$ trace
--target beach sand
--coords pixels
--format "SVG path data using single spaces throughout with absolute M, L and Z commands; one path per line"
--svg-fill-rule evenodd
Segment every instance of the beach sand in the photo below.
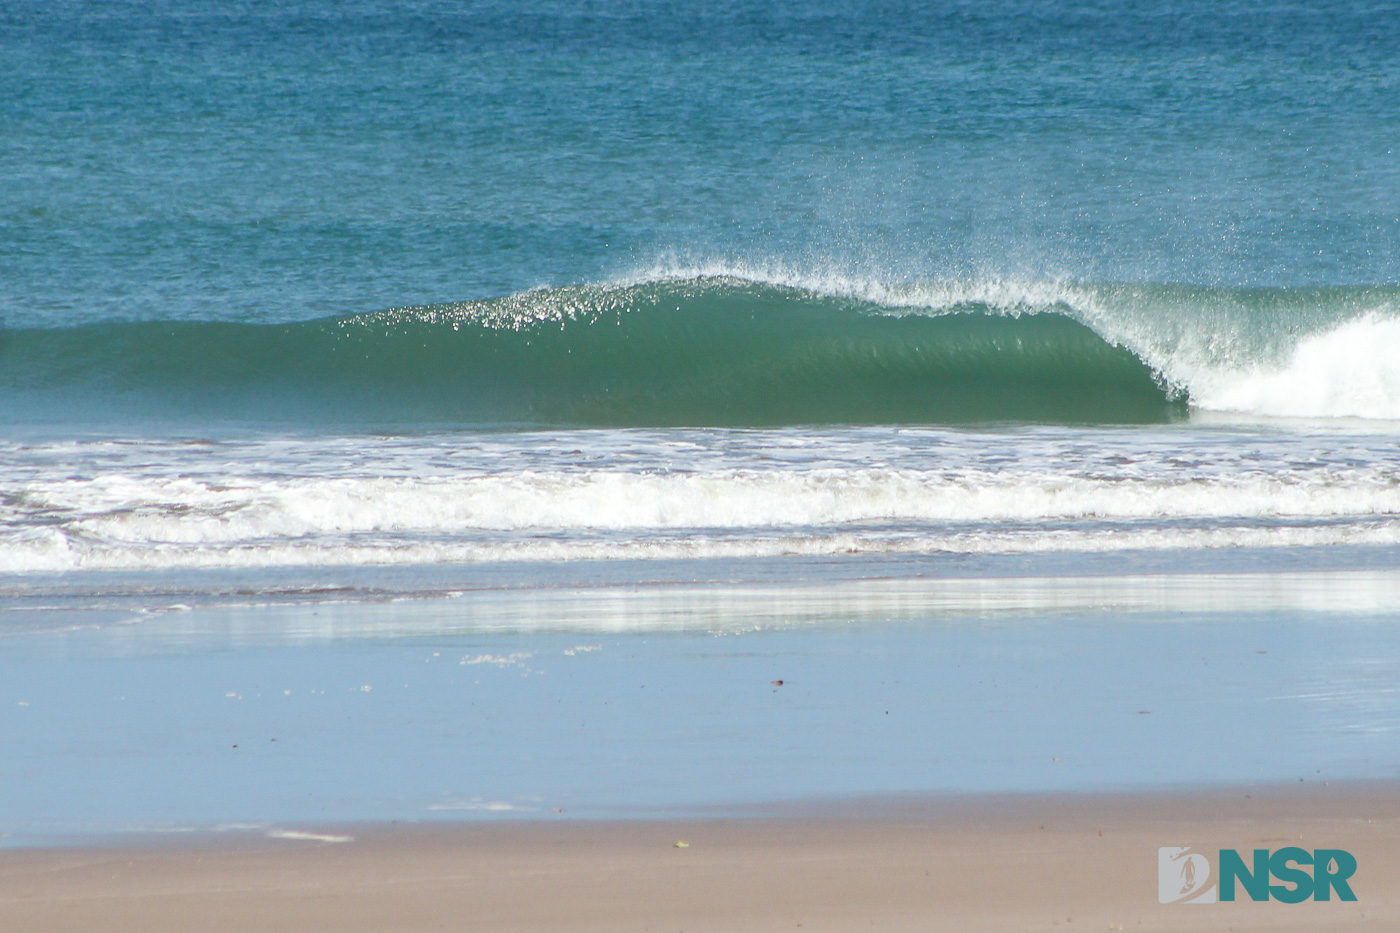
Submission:
M 1317 785 L 1219 788 L 1207 792 L 1124 795 L 972 796 L 827 804 L 776 817 L 602 822 L 579 820 L 359 826 L 316 830 L 355 837 L 344 844 L 248 833 L 196 836 L 142 846 L 0 851 L 0 928 L 9 933 L 324 931 L 535 930 L 610 931 L 922 930 L 927 931 L 1101 930 L 1386 930 L 1400 928 L 1400 786 L 1384 783 Z M 1157 848 L 1171 845 L 1215 849 L 1342 848 L 1356 856 L 1355 902 L 1285 904 L 1247 900 L 1209 905 L 1158 904 Z

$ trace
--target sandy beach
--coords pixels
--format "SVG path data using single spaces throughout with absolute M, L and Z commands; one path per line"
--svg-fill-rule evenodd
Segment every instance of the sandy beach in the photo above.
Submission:
M 1105 930 L 1387 930 L 1400 923 L 1400 790 L 1391 783 L 1306 787 L 1233 787 L 1186 794 L 953 797 L 830 805 L 778 818 L 671 821 L 580 821 L 337 827 L 304 833 L 352 839 L 344 842 L 247 833 L 195 837 L 141 847 L 25 850 L 0 853 L 0 924 L 9 933 L 49 931 L 285 931 L 572 930 L 918 930 L 922 931 Z M 1156 878 L 1157 847 L 1188 844 L 1208 852 L 1218 848 L 1344 848 L 1357 858 L 1356 902 L 1255 902 L 1159 905 Z

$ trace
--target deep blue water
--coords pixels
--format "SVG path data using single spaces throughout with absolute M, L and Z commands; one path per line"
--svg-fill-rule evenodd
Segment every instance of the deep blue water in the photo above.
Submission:
M 494 296 L 708 261 L 898 282 L 1000 278 L 1270 286 L 1387 284 L 1400 279 L 1400 7 L 1393 3 L 738 3 L 92 2 L 11 0 L 0 15 L 0 325 L 51 326 L 103 319 L 289 320 Z

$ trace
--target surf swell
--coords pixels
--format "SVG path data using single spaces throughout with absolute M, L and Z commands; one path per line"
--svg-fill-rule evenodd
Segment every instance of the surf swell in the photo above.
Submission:
M 906 314 L 874 301 L 724 276 L 533 291 L 499 299 L 275 325 L 213 322 L 146 322 L 0 332 L 0 390 L 51 418 L 112 412 L 257 420 L 626 426 L 1028 422 L 1159 422 L 1182 415 L 1185 401 L 1142 359 L 1059 309 L 1017 315 L 975 300 L 931 314 Z

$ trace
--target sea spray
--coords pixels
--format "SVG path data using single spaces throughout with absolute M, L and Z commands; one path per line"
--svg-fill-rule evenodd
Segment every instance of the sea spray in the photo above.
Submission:
M 1191 286 L 989 281 L 883 284 L 879 281 L 716 266 L 616 283 L 533 290 L 498 298 L 281 324 L 198 321 L 136 322 L 0 331 L 0 395 L 19 419 L 66 422 L 117 416 L 331 424 L 436 423 L 562 426 L 756 426 L 789 424 L 970 423 L 1145 423 L 1171 421 L 1194 407 L 1266 416 L 1400 418 L 1400 387 L 1393 364 L 1400 291 L 1393 288 L 1215 289 Z

